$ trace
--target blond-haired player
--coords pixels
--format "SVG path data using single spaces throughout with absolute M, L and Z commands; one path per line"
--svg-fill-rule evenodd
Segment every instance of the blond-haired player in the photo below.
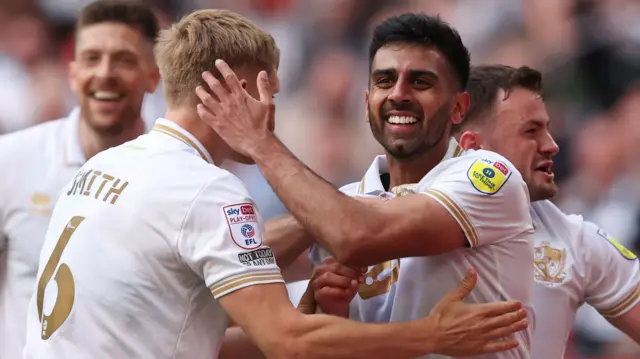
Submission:
M 202 83 L 201 73 L 214 69 L 214 60 L 221 57 L 233 64 L 242 78 L 256 78 L 259 72 L 270 79 L 270 93 L 277 92 L 278 50 L 272 37 L 245 18 L 227 11 L 203 10 L 188 15 L 160 34 L 156 50 L 168 108 L 165 119 L 159 119 L 150 133 L 93 157 L 77 173 L 74 180 L 65 187 L 56 205 L 41 254 L 36 290 L 29 307 L 26 358 L 215 358 L 228 321 L 227 314 L 247 332 L 269 358 L 412 358 L 428 352 L 443 352 L 463 355 L 512 348 L 518 343 L 511 340 L 494 343 L 489 341 L 523 329 L 527 324 L 517 302 L 469 306 L 459 302 L 475 283 L 473 273 L 434 310 L 433 316 L 415 322 L 369 326 L 329 316 L 301 314 L 291 306 L 271 249 L 262 245 L 260 214 L 240 180 L 216 166 L 227 158 L 244 159 L 229 148 L 197 114 L 194 88 Z M 242 80 L 238 84 L 257 97 L 256 83 Z M 273 130 L 273 121 L 265 125 Z
M 516 68 L 499 65 L 477 66 L 472 70 L 467 88 L 472 104 L 466 119 L 457 130 L 461 145 L 466 148 L 484 148 L 503 154 L 519 169 L 528 186 L 535 229 L 535 256 L 533 264 L 536 285 L 534 304 L 537 320 L 532 354 L 534 358 L 563 358 L 566 344 L 578 308 L 585 303 L 595 307 L 602 316 L 640 344 L 640 263 L 635 254 L 625 248 L 598 226 L 585 220 L 581 216 L 564 214 L 550 200 L 557 192 L 551 160 L 559 149 L 549 132 L 550 121 L 542 96 L 542 77 L 539 71 L 526 67 Z
M 25 341 L 27 308 L 35 286 L 39 255 L 54 204 L 60 190 L 86 161 L 102 150 L 118 145 L 135 138 L 145 131 L 141 110 L 144 95 L 155 90 L 160 78 L 152 50 L 159 25 L 150 8 L 128 1 L 97 1 L 80 10 L 76 21 L 75 56 L 70 65 L 69 80 L 80 106 L 64 118 L 0 137 L 0 166 L 3 174 L 0 195 L 0 250 L 6 257 L 6 271 L 0 281 L 0 338 L 0 358 L 20 358 Z
M 225 71 L 228 90 L 209 73 L 204 76 L 218 99 L 198 88 L 198 93 L 203 102 L 198 112 L 231 146 L 254 159 L 273 188 L 292 213 L 315 239 L 345 264 L 359 266 L 371 265 L 359 294 L 367 308 L 364 320 L 372 322 L 401 322 L 428 316 L 438 299 L 457 284 L 469 267 L 477 268 L 481 280 L 468 299 L 476 303 L 515 299 L 532 309 L 533 270 L 529 264 L 533 259 L 533 249 L 530 242 L 533 234 L 526 186 L 517 170 L 501 155 L 487 151 L 472 151 L 462 154 L 450 136 L 451 125 L 462 120 L 468 106 L 468 96 L 464 92 L 469 70 L 469 55 L 456 31 L 436 17 L 411 13 L 388 19 L 375 28 L 370 50 L 370 84 L 366 99 L 368 120 L 375 138 L 385 147 L 387 157 L 373 163 L 371 174 L 344 191 L 352 195 L 362 194 L 377 197 L 366 203 L 345 196 L 297 161 L 268 129 L 273 115 L 271 98 L 264 92 L 260 101 L 249 98 L 227 65 L 219 64 Z M 532 329 L 515 334 L 520 346 L 515 350 L 490 355 L 494 358 L 529 358 Z M 391 176 L 385 183 L 379 176 L 387 165 Z M 379 201 L 380 196 L 401 198 Z M 393 307 L 385 306 L 394 299 L 397 303 Z

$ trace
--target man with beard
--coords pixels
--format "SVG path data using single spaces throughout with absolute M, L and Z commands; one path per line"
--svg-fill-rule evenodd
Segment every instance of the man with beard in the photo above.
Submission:
M 454 130 L 463 148 L 482 149 L 498 152 L 508 158 L 521 173 L 529 191 L 535 234 L 534 238 L 535 252 L 534 262 L 536 325 L 532 353 L 533 358 L 563 358 L 567 340 L 578 308 L 585 303 L 595 307 L 602 316 L 634 340 L 640 343 L 640 264 L 636 256 L 596 225 L 584 220 L 580 215 L 566 215 L 549 200 L 558 192 L 552 169 L 552 158 L 559 150 L 549 131 L 550 120 L 542 96 L 542 77 L 539 71 L 526 67 L 516 68 L 499 65 L 477 66 L 472 70 L 467 88 L 472 103 L 465 120 Z
M 281 258 L 296 257 L 287 251 L 307 246 L 304 236 L 314 238 L 343 264 L 350 266 L 369 266 L 349 317 L 366 322 L 400 322 L 427 316 L 439 298 L 456 284 L 470 266 L 477 269 L 480 279 L 469 300 L 477 303 L 516 299 L 529 309 L 529 322 L 534 320 L 532 311 L 533 287 L 533 251 L 530 243 L 533 233 L 526 186 L 518 172 L 508 160 L 498 154 L 484 150 L 463 152 L 451 136 L 451 126 L 462 122 L 470 100 L 464 91 L 469 73 L 469 55 L 457 32 L 439 19 L 419 14 L 407 14 L 387 19 L 375 29 L 370 49 L 370 85 L 366 95 L 367 117 L 374 135 L 386 150 L 386 155 L 376 159 L 361 181 L 347 186 L 338 191 L 299 162 L 268 130 L 273 118 L 271 95 L 263 92 L 260 100 L 255 100 L 246 93 L 229 67 L 221 60 L 216 65 L 224 76 L 226 86 L 206 72 L 204 77 L 216 98 L 200 88 L 196 90 L 203 104 L 198 105 L 199 114 L 232 147 L 255 161 L 270 184 L 307 233 L 290 218 L 267 227 L 267 239 Z M 494 358 L 528 358 L 533 328 L 514 335 L 521 345 L 516 349 L 488 356 Z M 344 194 L 352 196 L 372 196 L 386 199 L 355 200 Z M 346 288 L 355 290 L 355 282 L 346 280 Z
M 4 312 L 0 316 L 0 328 L 5 334 L 5 342 L 0 351 L 0 357 L 9 359 L 21 357 L 25 341 L 27 307 L 34 289 L 40 251 L 49 222 L 52 209 L 59 190 L 87 160 L 101 151 L 136 138 L 146 130 L 140 113 L 144 95 L 155 90 L 160 78 L 152 50 L 158 30 L 158 23 L 151 9 L 137 3 L 124 1 L 97 1 L 80 10 L 76 25 L 75 58 L 70 65 L 69 81 L 78 98 L 79 106 L 67 117 L 0 137 L 0 167 L 3 173 L 3 189 L 0 193 L 0 251 L 5 251 L 6 265 L 0 296 Z

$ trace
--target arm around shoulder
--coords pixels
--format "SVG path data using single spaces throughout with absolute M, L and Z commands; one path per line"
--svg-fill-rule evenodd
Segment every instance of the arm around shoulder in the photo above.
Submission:
M 439 353 L 452 356 L 474 355 L 512 349 L 518 345 L 516 340 L 494 341 L 524 329 L 526 325 L 525 315 L 518 302 L 509 302 L 467 305 L 460 302 L 472 290 L 477 278 L 471 273 L 460 286 L 448 294 L 434 309 L 428 318 L 404 323 L 378 324 L 365 324 L 325 315 L 304 315 L 295 310 L 288 300 L 284 286 L 280 284 L 255 285 L 239 289 L 223 296 L 218 299 L 224 309 L 258 346 L 268 358 L 342 359 L 412 358 L 431 353 Z

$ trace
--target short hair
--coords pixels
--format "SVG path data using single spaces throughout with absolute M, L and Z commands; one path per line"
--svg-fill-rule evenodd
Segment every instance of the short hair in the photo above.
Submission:
M 374 57 L 381 47 L 394 43 L 404 43 L 420 45 L 426 47 L 434 47 L 440 51 L 448 61 L 459 81 L 459 89 L 463 90 L 466 86 L 470 70 L 470 53 L 463 43 L 459 33 L 447 23 L 436 16 L 431 16 L 421 13 L 406 13 L 401 15 L 388 18 L 375 28 L 373 34 L 369 49 L 369 69 L 371 70 Z
M 76 32 L 88 26 L 104 23 L 116 23 L 126 25 L 136 29 L 152 44 L 154 44 L 159 30 L 159 23 L 152 9 L 138 1 L 132 0 L 98 0 L 87 5 L 80 10 L 76 22 Z
M 504 65 L 480 65 L 472 68 L 466 90 L 470 97 L 470 106 L 464 120 L 459 124 L 453 126 L 453 132 L 456 133 L 469 125 L 476 124 L 483 120 L 494 108 L 499 91 L 502 90 L 505 92 L 503 100 L 507 99 L 512 91 L 516 88 L 524 88 L 542 96 L 542 74 L 538 70 L 525 66 L 517 68 Z
M 156 57 L 162 78 L 167 103 L 174 106 L 186 104 L 194 105 L 198 102 L 194 89 L 200 85 L 207 87 L 201 77 L 203 72 L 208 71 L 220 79 L 220 75 L 215 66 L 215 60 L 222 59 L 233 68 L 245 65 L 264 67 L 267 71 L 279 64 L 279 50 L 273 37 L 247 18 L 227 10 L 209 10 L 196 11 L 186 16 L 166 30 L 161 31 L 155 50 Z

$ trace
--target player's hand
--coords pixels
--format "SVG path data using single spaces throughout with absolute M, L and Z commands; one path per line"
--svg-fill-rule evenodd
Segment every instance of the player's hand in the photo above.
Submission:
M 197 107 L 197 111 L 202 120 L 206 122 L 231 148 L 243 155 L 251 157 L 251 150 L 255 149 L 258 142 L 275 138 L 273 134 L 275 108 L 267 74 L 264 70 L 259 73 L 257 79 L 257 86 L 259 93 L 259 100 L 252 97 L 244 88 L 231 68 L 222 60 L 216 60 L 215 65 L 224 79 L 224 85 L 209 72 L 203 73 L 203 78 L 215 96 L 213 96 L 202 87 L 196 88 L 196 93 L 202 102 Z
M 510 335 L 527 328 L 526 311 L 518 301 L 509 301 L 480 304 L 465 304 L 461 301 L 471 293 L 477 282 L 477 272 L 471 268 L 461 284 L 455 289 L 446 294 L 434 308 L 426 319 L 434 325 L 435 333 L 436 353 L 454 357 L 478 355 L 512 349 L 518 346 L 518 341 L 511 339 L 505 339 Z
M 354 269 L 340 264 L 334 257 L 327 257 L 315 270 L 309 285 L 313 292 L 317 304 L 324 313 L 344 317 L 348 317 L 349 313 L 349 305 L 353 298 L 357 292 L 359 284 L 364 281 L 363 275 L 367 269 L 363 268 Z

